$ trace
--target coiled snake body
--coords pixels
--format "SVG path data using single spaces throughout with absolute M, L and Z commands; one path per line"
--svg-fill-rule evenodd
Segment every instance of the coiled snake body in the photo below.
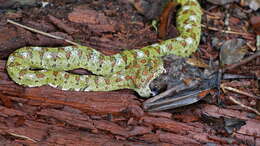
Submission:
M 151 91 L 149 87 L 150 82 L 164 72 L 163 62 L 161 58 L 163 56 L 172 54 L 184 57 L 190 56 L 197 49 L 200 39 L 201 29 L 200 25 L 202 12 L 198 2 L 195 0 L 174 0 L 181 5 L 181 7 L 177 14 L 176 24 L 181 36 L 171 39 L 139 49 L 133 50 L 126 50 L 112 56 L 107 56 L 92 48 L 84 46 L 70 46 L 54 48 L 44 47 L 26 47 L 18 49 L 9 56 L 7 63 L 7 71 L 12 80 L 21 85 L 32 87 L 47 85 L 64 90 L 79 91 L 108 91 L 122 89 L 126 88 L 135 90 L 140 96 L 147 97 L 151 95 Z M 94 75 L 83 75 L 73 74 L 65 71 L 76 69 L 81 68 L 91 71 Z

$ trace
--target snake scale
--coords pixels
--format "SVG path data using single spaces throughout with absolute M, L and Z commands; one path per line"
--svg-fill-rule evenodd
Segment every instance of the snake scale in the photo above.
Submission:
M 178 11 L 176 21 L 177 30 L 181 33 L 178 37 L 147 46 L 140 49 L 126 50 L 114 55 L 107 56 L 92 48 L 84 46 L 69 46 L 52 48 L 48 47 L 24 47 L 15 51 L 9 56 L 6 67 L 9 75 L 17 84 L 29 87 L 35 87 L 47 85 L 63 90 L 78 91 L 109 91 L 128 88 L 127 89 L 134 89 L 140 96 L 147 97 L 151 96 L 151 91 L 149 87 L 150 82 L 164 72 L 162 57 L 168 55 L 173 54 L 178 56 L 187 57 L 196 51 L 199 44 L 201 32 L 201 20 L 202 12 L 199 3 L 195 0 L 173 0 L 182 6 Z M 77 69 L 82 68 L 92 72 L 95 75 L 81 75 L 68 72 L 70 70 Z

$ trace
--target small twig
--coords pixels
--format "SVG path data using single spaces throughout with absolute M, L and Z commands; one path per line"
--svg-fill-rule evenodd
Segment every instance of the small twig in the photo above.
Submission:
M 223 71 L 224 72 L 228 70 L 230 70 L 242 65 L 245 64 L 258 57 L 260 57 L 260 51 L 258 52 L 257 52 L 250 56 L 235 64 L 233 64 L 224 68 Z
M 18 26 L 31 31 L 37 33 L 42 34 L 42 35 L 50 37 L 56 39 L 60 40 L 64 40 L 64 41 L 73 45 L 79 46 L 81 45 L 77 43 L 66 39 L 61 37 L 50 34 L 42 31 L 38 30 L 32 28 L 18 23 L 11 20 L 7 19 L 7 23 L 8 22 L 10 23 Z
M 250 42 L 247 42 L 246 44 L 252 51 L 256 51 L 257 48 L 251 45 Z
M 253 34 L 248 33 L 238 32 L 227 30 L 223 30 L 213 27 L 207 26 L 203 24 L 200 25 L 205 28 L 210 30 L 217 31 L 230 34 L 235 34 L 245 36 L 253 36 Z
M 209 18 L 217 19 L 221 19 L 222 17 L 214 13 L 212 13 L 206 10 L 202 9 L 203 13 L 207 14 L 207 15 L 211 17 Z
M 27 136 L 17 134 L 10 132 L 6 132 L 9 134 L 16 137 L 26 139 L 36 143 L 37 141 L 32 139 L 32 138 L 27 137 Z
M 249 110 L 254 112 L 258 115 L 260 116 L 260 112 L 255 109 L 250 107 L 246 105 L 245 105 L 231 96 L 228 96 L 228 100 L 229 99 L 236 104 L 237 104 L 242 107 Z M 240 91 L 231 87 L 227 87 L 222 84 L 221 87 L 221 88 L 225 93 L 225 90 L 229 90 L 237 93 L 251 97 L 252 97 L 251 95 L 242 91 Z M 255 99 L 255 96 L 254 97 Z
M 164 38 L 167 34 L 169 26 L 171 19 L 170 20 L 173 11 L 177 11 L 176 10 L 177 3 L 176 3 L 172 1 L 170 2 L 169 2 L 163 10 L 163 12 L 162 12 L 160 17 L 159 32 L 158 30 L 159 34 L 159 38 Z
M 260 112 L 255 109 L 250 107 L 243 104 L 239 101 L 235 99 L 231 96 L 228 96 L 228 100 L 229 99 L 236 104 L 237 104 L 242 107 L 246 109 L 256 113 L 256 114 L 260 116 Z
M 235 88 L 224 86 L 221 88 L 225 88 L 223 89 L 227 90 L 237 93 L 250 97 L 256 99 L 260 100 L 260 97 L 256 96 L 246 92 L 239 90 Z

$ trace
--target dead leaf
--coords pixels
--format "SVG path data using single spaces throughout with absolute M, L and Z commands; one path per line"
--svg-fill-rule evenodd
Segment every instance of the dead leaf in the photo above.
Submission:
M 198 58 L 192 57 L 194 58 L 188 58 L 186 62 L 191 65 L 194 66 L 202 68 L 209 68 L 209 65 L 204 62 L 202 62 L 204 61 Z
M 250 18 L 250 22 L 253 28 L 257 35 L 260 35 L 260 16 L 253 16 Z
M 248 6 L 255 11 L 260 8 L 260 0 L 243 0 L 243 5 Z
M 245 44 L 245 40 L 241 39 L 233 39 L 225 42 L 220 49 L 220 59 L 221 65 L 228 65 L 233 64 L 240 61 L 244 56 L 247 52 L 247 49 L 242 46 Z

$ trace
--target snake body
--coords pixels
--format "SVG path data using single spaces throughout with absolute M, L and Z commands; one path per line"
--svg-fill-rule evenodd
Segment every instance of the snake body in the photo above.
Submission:
M 199 3 L 195 0 L 174 0 L 182 6 L 177 13 L 176 23 L 177 28 L 180 33 L 178 37 L 138 49 L 121 51 L 123 52 L 111 56 L 107 56 L 92 48 L 84 46 L 70 46 L 53 48 L 45 47 L 27 47 L 21 48 L 13 52 L 9 57 L 7 63 L 7 71 L 9 75 L 17 84 L 30 87 L 35 87 L 47 85 L 64 90 L 77 91 L 109 91 L 128 88 L 136 91 L 140 96 L 147 97 L 151 95 L 151 91 L 149 87 L 149 83 L 165 71 L 163 65 L 162 56 L 173 54 L 179 56 L 186 57 L 195 52 L 199 44 L 201 32 L 201 28 L 200 26 L 202 13 Z M 70 70 L 77 69 L 82 68 L 90 71 L 95 75 L 80 75 L 66 72 Z

